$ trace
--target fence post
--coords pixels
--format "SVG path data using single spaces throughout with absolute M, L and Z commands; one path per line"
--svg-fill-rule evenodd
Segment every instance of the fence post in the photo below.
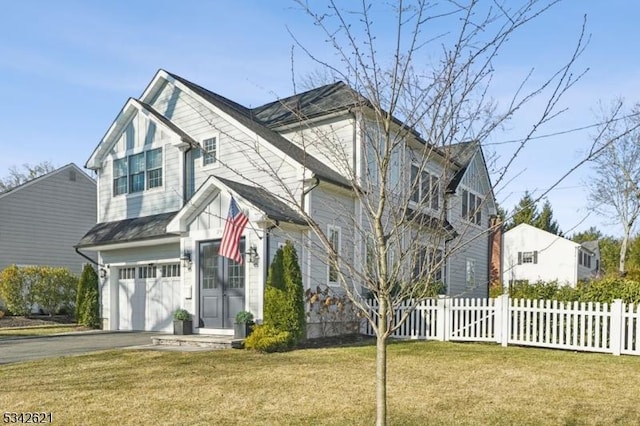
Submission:
M 508 334 L 508 312 L 509 298 L 507 293 L 499 296 L 495 299 L 494 310 L 494 315 L 495 341 L 503 346 L 507 346 Z
M 436 339 L 442 341 L 448 341 L 449 339 L 448 333 L 450 317 L 450 309 L 448 309 L 451 299 L 448 297 L 442 297 L 437 299 L 436 310 L 437 326 L 436 335 Z
M 508 294 L 504 294 L 500 296 L 501 298 L 501 310 L 500 314 L 501 324 L 501 345 L 504 347 L 508 346 L 509 337 L 510 331 L 510 316 L 510 299 Z
M 615 299 L 611 305 L 611 315 L 610 340 L 610 348 L 613 354 L 614 355 L 619 356 L 621 353 L 623 338 L 623 304 L 621 299 Z

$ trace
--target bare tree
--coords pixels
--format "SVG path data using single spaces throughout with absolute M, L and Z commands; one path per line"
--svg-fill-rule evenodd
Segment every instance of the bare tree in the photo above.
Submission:
M 285 161 L 272 158 L 269 150 L 261 149 L 257 140 L 242 138 L 219 125 L 216 130 L 225 136 L 229 150 L 246 156 L 247 169 L 240 170 L 219 158 L 220 166 L 236 177 L 270 191 L 297 211 L 307 223 L 306 231 L 291 233 L 291 238 L 302 242 L 310 258 L 321 259 L 331 282 L 336 283 L 376 333 L 376 424 L 387 424 L 387 345 L 389 337 L 406 321 L 413 309 L 436 292 L 443 279 L 443 266 L 480 240 L 486 248 L 488 232 L 486 213 L 497 214 L 491 185 L 479 189 L 477 196 L 461 201 L 463 195 L 450 191 L 451 183 L 462 174 L 474 155 L 481 155 L 485 140 L 533 99 L 543 98 L 542 107 L 527 133 L 494 177 L 494 187 L 503 181 L 511 165 L 537 130 L 558 116 L 560 99 L 582 76 L 571 71 L 584 46 L 582 33 L 566 62 L 536 85 L 530 80 L 533 70 L 505 106 L 493 102 L 489 95 L 494 71 L 494 60 L 510 38 L 527 24 L 554 6 L 558 1 L 486 2 L 482 1 L 430 3 L 422 0 L 392 2 L 386 14 L 394 23 L 394 37 L 377 38 L 372 15 L 373 4 L 363 0 L 358 10 L 346 9 L 330 0 L 328 8 L 316 13 L 308 3 L 300 0 L 297 4 L 323 34 L 335 53 L 329 61 L 318 57 L 293 36 L 298 46 L 327 72 L 319 74 L 339 78 L 342 82 L 300 94 L 251 111 L 251 118 L 295 143 L 297 149 L 289 153 L 303 163 L 302 179 L 292 180 Z M 475 280 L 474 264 L 465 264 L 467 280 L 460 293 L 489 285 Z M 319 162 L 330 169 L 325 178 L 342 189 L 334 189 L 313 175 Z M 607 142 L 569 169 L 559 182 L 603 148 Z M 326 92 L 331 92 L 338 103 L 324 104 Z M 311 206 L 305 204 L 310 193 L 317 194 Z M 255 178 L 257 169 L 270 179 Z M 246 111 L 234 104 L 235 113 Z M 335 226 L 326 226 L 327 216 Z M 322 209 L 324 223 L 317 214 Z M 197 105 L 192 108 L 205 116 Z
M 625 263 L 630 239 L 640 213 L 640 105 L 636 105 L 631 114 L 609 122 L 602 126 L 599 135 L 605 135 L 604 139 L 613 138 L 617 135 L 626 135 L 604 148 L 594 160 L 594 168 L 595 178 L 590 181 L 590 200 L 595 211 L 606 217 L 614 217 L 614 223 L 619 223 L 623 231 L 622 241 L 620 246 L 619 273 L 624 274 L 626 270 Z M 614 114 L 620 114 L 623 110 L 623 101 L 618 101 L 612 110 Z
M 56 168 L 50 161 L 45 161 L 32 165 L 24 163 L 21 168 L 13 165 L 9 170 L 8 175 L 0 180 L 0 192 L 3 192 L 18 186 L 31 180 L 55 170 Z

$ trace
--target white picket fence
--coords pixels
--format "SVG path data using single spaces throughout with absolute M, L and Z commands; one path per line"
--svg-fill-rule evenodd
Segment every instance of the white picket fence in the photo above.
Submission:
M 449 298 L 428 299 L 415 305 L 405 302 L 396 313 L 395 322 L 399 322 L 403 315 L 408 315 L 407 320 L 391 335 L 396 338 L 441 340 L 446 341 L 472 341 L 495 342 L 506 346 L 510 344 L 583 351 L 601 352 L 615 354 L 640 355 L 640 305 L 626 304 L 616 299 L 612 304 L 598 303 L 561 302 L 548 300 L 511 299 L 505 295 L 495 299 Z M 363 334 L 374 335 L 373 328 L 367 321 L 363 326 Z M 370 305 L 376 309 L 375 301 Z

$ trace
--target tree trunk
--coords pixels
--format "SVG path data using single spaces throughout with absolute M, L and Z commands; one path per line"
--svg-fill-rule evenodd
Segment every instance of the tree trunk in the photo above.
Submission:
M 626 255 L 631 228 L 625 228 L 620 250 L 619 271 L 619 275 L 623 276 L 626 272 L 625 264 L 626 260 Z
M 387 312 L 388 308 L 386 298 L 380 298 L 379 306 L 378 331 L 376 338 L 376 426 L 382 426 L 386 425 L 387 415 L 387 391 L 386 387 L 387 381 L 387 330 L 388 326 L 387 321 Z

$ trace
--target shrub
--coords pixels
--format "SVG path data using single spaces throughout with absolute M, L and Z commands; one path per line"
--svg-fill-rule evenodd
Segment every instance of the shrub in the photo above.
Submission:
M 584 284 L 580 290 L 580 301 L 589 302 L 589 301 L 596 302 L 610 303 L 615 299 L 621 299 L 626 303 L 640 303 L 640 282 L 624 278 L 610 276 L 598 280 L 594 280 Z
M 269 270 L 265 292 L 264 309 L 264 324 L 280 331 L 287 331 L 290 335 L 293 343 L 300 341 L 306 334 L 306 324 L 304 306 L 302 278 L 296 252 L 291 242 L 288 240 L 284 248 L 278 249 Z
M 22 277 L 22 271 L 15 265 L 11 265 L 3 270 L 0 274 L 0 294 L 7 308 L 15 315 L 25 315 L 29 314 L 31 306 L 27 298 L 28 290 L 24 286 L 24 281 Z
M 286 331 L 280 331 L 269 325 L 264 324 L 255 326 L 254 327 L 251 334 L 245 339 L 245 348 L 262 352 L 277 352 L 286 350 L 292 345 L 292 337 L 290 333 Z
M 78 278 L 65 268 L 43 267 L 34 267 L 32 268 L 25 268 L 25 274 L 31 281 L 31 291 L 33 296 L 33 300 L 51 315 L 60 311 L 69 311 L 73 305 L 76 296 L 76 292 L 78 285 Z
M 99 307 L 99 290 L 98 277 L 95 270 L 90 264 L 86 264 L 83 269 L 78 285 L 76 308 L 76 319 L 79 325 L 96 328 L 100 326 Z
M 187 321 L 191 319 L 191 315 L 187 310 L 183 309 L 178 309 L 174 312 L 173 316 L 174 320 L 183 321 Z

